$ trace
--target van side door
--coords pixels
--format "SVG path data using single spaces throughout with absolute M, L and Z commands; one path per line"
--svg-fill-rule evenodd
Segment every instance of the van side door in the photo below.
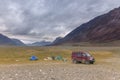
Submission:
M 82 55 L 79 51 L 79 53 L 77 53 L 77 60 L 80 61 L 82 60 Z

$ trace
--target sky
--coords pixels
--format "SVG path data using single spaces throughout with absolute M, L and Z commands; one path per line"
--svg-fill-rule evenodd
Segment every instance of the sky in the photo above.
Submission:
M 7 36 L 11 38 L 16 38 L 24 42 L 25 43 L 31 43 L 45 40 L 46 41 L 52 41 L 56 39 L 58 37 L 63 37 L 76 28 L 82 24 L 87 22 L 95 17 L 106 13 L 115 8 L 120 7 L 120 0 L 0 0 L 0 33 Z

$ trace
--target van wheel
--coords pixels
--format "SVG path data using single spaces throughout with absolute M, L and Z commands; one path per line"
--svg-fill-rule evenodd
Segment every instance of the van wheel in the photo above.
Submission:
M 94 64 L 94 62 L 90 62 L 90 64 Z
M 77 64 L 77 60 L 73 60 L 73 63 L 76 64 Z

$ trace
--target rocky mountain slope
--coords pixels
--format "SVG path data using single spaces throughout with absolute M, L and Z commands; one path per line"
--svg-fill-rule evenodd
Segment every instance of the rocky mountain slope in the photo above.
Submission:
M 56 42 L 54 43 L 57 44 L 69 43 L 84 42 L 100 43 L 110 42 L 120 40 L 120 7 L 118 8 L 116 8 L 107 13 L 97 17 L 86 23 L 85 23 L 78 27 L 63 38 L 59 40 Z

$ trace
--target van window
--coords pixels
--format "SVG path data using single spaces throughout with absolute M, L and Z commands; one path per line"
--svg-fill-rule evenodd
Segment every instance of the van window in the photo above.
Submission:
M 86 56 L 92 56 L 88 53 L 86 53 Z
M 79 53 L 76 55 L 79 57 L 81 57 L 81 54 Z
M 82 56 L 86 56 L 86 54 L 82 54 Z

